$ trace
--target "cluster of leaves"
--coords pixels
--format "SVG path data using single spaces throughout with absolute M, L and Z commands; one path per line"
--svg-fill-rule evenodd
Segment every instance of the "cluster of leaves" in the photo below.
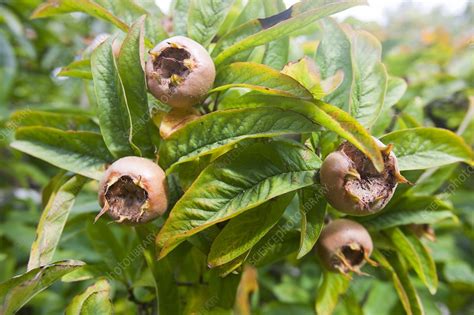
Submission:
M 448 79 L 412 84 L 412 66 L 431 61 L 417 51 L 411 58 L 396 60 L 389 54 L 385 65 L 382 61 L 382 44 L 368 32 L 337 23 L 328 16 L 364 2 L 356 0 L 302 1 L 287 9 L 281 1 L 249 1 L 175 0 L 168 18 L 151 1 L 57 0 L 40 4 L 31 17 L 40 18 L 79 11 L 110 24 L 114 35 L 94 41 L 77 59 L 57 72 L 68 84 L 81 86 L 89 97 L 85 111 L 15 110 L 6 124 L 16 131 L 10 147 L 62 169 L 43 186 L 41 216 L 33 215 L 26 219 L 38 223 L 25 273 L 0 284 L 1 311 L 9 315 L 29 302 L 56 301 L 40 311 L 76 313 L 121 313 L 158 311 L 163 314 L 196 313 L 289 313 L 396 313 L 402 310 L 410 314 L 431 313 L 436 310 L 431 294 L 446 294 L 451 285 L 462 294 L 448 306 L 458 310 L 470 302 L 462 292 L 473 292 L 472 271 L 466 261 L 466 253 L 449 246 L 449 255 L 441 242 L 428 245 L 416 232 L 413 226 L 441 223 L 448 237 L 441 240 L 454 243 L 453 228 L 469 243 L 473 235 L 464 236 L 460 228 L 472 228 L 473 221 L 458 220 L 467 216 L 470 176 L 473 162 L 473 102 L 468 100 L 474 69 L 448 77 L 465 83 L 454 92 L 462 93 L 464 108 L 442 126 L 425 109 L 440 98 L 429 91 Z M 379 214 L 355 219 L 368 228 L 375 243 L 374 257 L 381 267 L 366 269 L 375 278 L 357 278 L 351 282 L 343 276 L 322 271 L 312 251 L 328 214 L 335 218 L 342 215 L 327 205 L 316 177 L 323 159 L 346 139 L 369 157 L 377 169 L 383 168 L 382 156 L 371 135 L 394 145 L 401 172 L 417 185 L 400 187 L 387 207 Z M 157 130 L 165 106 L 147 94 L 143 65 L 146 50 L 171 35 L 186 35 L 210 50 L 218 72 L 214 86 L 198 109 L 205 115 L 189 123 L 163 141 Z M 131 227 L 107 224 L 102 221 L 91 224 L 98 209 L 95 192 L 106 165 L 127 154 L 156 159 L 167 174 L 171 204 L 166 216 L 148 225 Z M 11 274 L 16 266 L 12 245 L 0 257 L 9 264 Z M 6 49 L 1 52 L 10 58 L 0 69 L 12 77 L 13 52 Z M 306 36 L 318 42 L 300 49 L 289 42 Z M 19 232 L 2 228 L 0 237 L 17 243 Z M 54 296 L 40 291 L 63 282 Z M 23 98 L 1 93 L 12 106 Z M 52 95 L 67 88 L 54 86 Z M 7 221 L 23 220 L 18 213 Z M 2 89 L 12 90 L 8 79 Z M 440 286 L 438 266 L 443 268 Z M 121 52 L 113 53 L 117 42 Z M 34 87 L 34 77 L 27 80 Z

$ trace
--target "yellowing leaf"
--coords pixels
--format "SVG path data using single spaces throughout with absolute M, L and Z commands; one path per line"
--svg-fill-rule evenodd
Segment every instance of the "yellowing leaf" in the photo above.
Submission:
M 297 81 L 303 86 L 310 91 L 315 99 L 321 99 L 328 94 L 337 88 L 342 81 L 343 77 L 343 72 L 339 71 L 333 76 L 330 77 L 323 81 L 321 77 L 320 72 L 315 62 L 306 56 L 296 62 L 291 62 L 285 66 L 281 72 L 291 77 Z
M 237 291 L 235 305 L 235 310 L 237 314 L 246 315 L 251 315 L 250 302 L 250 295 L 258 290 L 257 272 L 256 268 L 250 265 L 245 265 L 239 285 Z
M 215 85 L 216 87 L 209 92 L 214 92 L 226 90 L 235 87 L 247 88 L 267 94 L 271 94 L 285 96 L 299 97 L 305 99 L 311 99 L 312 97 L 309 91 L 292 78 L 273 69 L 267 66 L 256 63 L 248 62 L 237 62 L 223 68 L 218 74 L 216 78 Z

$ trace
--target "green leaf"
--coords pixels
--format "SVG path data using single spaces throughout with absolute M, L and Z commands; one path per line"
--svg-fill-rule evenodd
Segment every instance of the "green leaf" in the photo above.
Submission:
M 346 312 L 346 314 L 357 315 L 365 315 L 359 301 L 359 293 L 354 290 L 348 290 L 343 297 L 342 301 L 341 301 Z
M 236 87 L 247 88 L 267 94 L 272 94 L 277 95 L 303 98 L 308 100 L 312 98 L 311 93 L 302 86 L 294 79 L 267 66 L 255 63 L 247 62 L 236 62 L 225 67 L 217 75 L 215 83 L 216 88 L 210 91 L 210 93 L 225 90 Z
M 296 230 L 297 224 L 297 220 L 293 220 L 281 219 L 276 226 L 273 227 L 251 250 L 246 258 L 246 262 L 258 267 L 268 265 L 282 259 L 298 250 L 300 235 L 299 231 Z
M 249 253 L 250 252 L 246 252 L 229 262 L 223 265 L 219 266 L 212 270 L 214 270 L 218 273 L 220 277 L 225 277 L 235 271 L 242 266 Z
M 324 36 L 318 48 L 316 58 L 321 70 L 324 79 L 332 76 L 342 69 L 344 73 L 344 80 L 337 90 L 328 96 L 324 100 L 341 108 L 350 113 L 365 127 L 371 127 L 379 115 L 383 107 L 387 86 L 388 76 L 385 67 L 381 61 L 381 44 L 376 38 L 367 32 L 358 30 L 353 30 L 349 27 L 341 27 L 333 20 L 327 19 L 323 22 Z
M 188 29 L 188 34 L 190 38 L 198 42 L 205 47 L 209 46 L 212 40 L 218 31 L 233 4 L 234 0 L 190 0 L 190 3 L 187 27 Z
M 237 18 L 234 23 L 234 28 L 246 23 L 251 20 L 256 19 L 264 15 L 265 14 L 264 12 L 263 1 L 259 0 L 249 0 L 246 4 Z
M 156 264 L 153 271 L 157 284 L 158 292 L 157 296 L 166 296 L 158 301 L 159 305 L 159 309 L 161 314 L 180 314 L 180 304 L 176 302 L 180 300 L 179 292 L 174 275 L 173 263 L 166 258 L 154 263 Z M 156 260 L 156 256 L 151 257 L 151 259 Z
M 351 32 L 353 72 L 353 82 L 351 92 L 351 114 L 364 126 L 370 128 L 375 122 L 383 107 L 385 95 L 387 88 L 388 75 L 385 67 L 381 61 L 382 48 L 380 43 L 374 36 L 367 32 L 359 30 Z
M 393 283 L 401 301 L 406 313 L 409 315 L 423 315 L 424 313 L 423 306 L 419 297 L 408 275 L 408 271 L 402 263 L 399 256 L 396 252 L 388 252 L 386 257 L 377 250 L 374 250 L 373 255 L 380 265 L 391 275 Z
M 226 48 L 230 47 L 232 45 L 236 42 L 242 40 L 255 33 L 261 30 L 260 22 L 256 19 L 250 21 L 235 28 L 225 35 L 220 39 L 218 41 L 212 51 L 211 55 L 214 61 L 216 56 Z M 249 60 L 251 55 L 257 48 L 255 49 L 250 49 L 236 54 L 227 60 L 226 63 L 237 61 L 245 61 Z M 262 12 L 264 8 L 259 5 L 259 8 L 255 8 L 256 12 L 251 13 L 253 14 L 257 14 L 260 8 Z M 245 11 L 241 12 L 245 14 Z
M 137 3 L 144 9 L 149 13 L 150 13 L 157 17 L 163 17 L 164 15 L 163 11 L 161 10 L 159 6 L 155 1 L 151 0 L 140 0 L 136 1 L 131 1 Z
M 385 213 L 373 219 L 367 221 L 363 221 L 365 226 L 369 229 L 376 230 L 383 230 L 389 228 L 403 225 L 416 224 L 433 224 L 448 218 L 456 218 L 451 211 L 438 211 L 428 210 L 408 211 L 404 211 L 401 208 L 400 211 L 396 211 Z
M 0 34 L 0 76 L 1 80 L 0 87 L 0 115 L 3 106 L 6 101 L 10 90 L 13 84 L 14 80 L 17 70 L 17 63 L 15 55 L 13 48 L 9 42 L 1 32 Z
M 300 245 L 297 258 L 301 258 L 312 250 L 318 239 L 324 224 L 324 219 L 326 211 L 326 201 L 324 197 L 323 189 L 321 185 L 313 185 L 315 186 L 305 187 L 299 191 L 299 208 L 301 216 L 301 232 Z
M 214 225 L 192 236 L 187 240 L 191 244 L 203 254 L 206 256 L 209 254 L 211 247 L 213 241 L 217 236 L 220 233 L 221 229 Z
M 129 262 L 126 266 L 124 262 L 128 259 L 126 255 L 130 254 L 124 250 L 125 244 L 121 243 L 108 224 L 103 220 L 98 220 L 95 224 L 92 220 L 86 224 L 86 231 L 87 237 L 96 253 L 98 253 L 107 266 L 108 270 L 110 270 L 109 275 L 125 283 L 129 283 L 130 280 L 129 269 L 134 265 Z M 141 256 L 137 255 L 135 259 Z
M 212 52 L 212 57 L 215 58 L 224 48 L 229 47 L 236 42 L 245 38 L 261 30 L 259 19 L 251 21 L 236 28 L 221 38 L 222 40 L 218 41 Z M 266 55 L 266 48 L 271 45 L 280 48 L 279 43 L 290 39 L 287 37 L 270 42 L 266 44 L 245 50 L 234 55 L 230 58 L 226 60 L 227 61 L 217 68 L 218 70 L 227 64 L 234 62 L 254 62 L 260 64 L 271 61 L 272 59 L 263 59 L 271 56 Z M 279 62 L 284 59 L 288 59 L 289 55 L 289 52 L 281 51 L 282 55 L 274 56 L 274 60 Z M 281 70 L 282 67 L 273 67 L 277 70 Z M 262 12 L 260 16 L 264 15 Z M 272 66 L 270 63 L 268 66 Z
M 223 22 L 219 28 L 215 37 L 214 36 L 214 41 L 221 37 L 229 31 L 230 31 L 236 20 L 239 16 L 244 8 L 244 4 L 242 0 L 235 0 L 231 6 L 231 7 L 228 13 Z
M 424 284 L 425 284 L 432 294 L 436 293 L 437 281 L 436 272 L 432 258 L 427 255 L 429 255 L 424 248 L 423 245 L 418 242 L 414 243 L 412 238 L 407 237 L 399 228 L 391 228 L 384 232 L 391 240 L 393 245 L 402 256 L 408 261 Z
M 41 111 L 27 109 L 16 111 L 11 115 L 8 125 L 16 129 L 20 127 L 40 126 L 60 129 L 65 131 L 70 130 L 100 132 L 99 126 L 94 122 L 92 116 L 84 114 L 67 113 L 59 112 Z
M 443 273 L 446 279 L 450 284 L 456 288 L 466 289 L 471 291 L 474 290 L 474 271 L 472 267 L 468 262 L 462 261 L 450 261 L 444 265 Z
M 145 10 L 145 12 L 137 12 L 139 16 L 134 18 L 134 21 L 138 19 L 146 13 L 146 16 L 144 24 L 144 30 L 145 44 L 147 48 L 151 48 L 155 44 L 164 40 L 170 36 L 165 28 L 166 24 L 171 22 L 166 17 L 155 2 L 151 0 L 146 0 L 138 2 Z M 137 2 L 135 1 L 127 0 L 133 3 Z
M 304 116 L 296 112 L 289 110 L 283 110 L 276 108 L 248 108 L 213 112 L 189 123 L 171 135 L 166 141 L 162 142 L 159 153 L 160 158 L 159 163 L 170 172 L 172 169 L 170 167 L 179 163 L 183 163 L 213 152 L 222 148 L 230 146 L 244 139 L 262 137 L 269 137 L 291 133 L 300 133 L 316 131 L 318 127 Z
M 176 284 L 172 262 L 168 257 L 159 261 L 156 261 L 157 254 L 155 250 L 154 239 L 157 232 L 153 226 L 150 224 L 148 225 L 137 225 L 135 228 L 140 241 L 140 245 L 143 249 L 143 254 L 148 267 L 152 272 L 155 288 L 155 293 L 158 298 L 157 302 L 160 315 L 161 314 L 181 314 L 180 309 L 180 303 L 176 303 L 180 298 L 178 288 Z M 166 294 L 166 298 L 159 298 L 165 296 Z
M 153 130 L 152 127 L 151 117 L 149 113 L 144 69 L 143 58 L 144 45 L 143 40 L 143 30 L 144 16 L 139 21 L 132 25 L 129 32 L 123 42 L 120 51 L 117 62 L 117 66 L 123 88 L 124 97 L 130 118 L 130 142 L 139 149 L 142 155 L 150 158 L 154 157 L 154 147 L 151 140 L 150 134 Z
M 84 60 L 80 60 L 74 61 L 66 66 L 62 67 L 58 74 L 56 75 L 59 77 L 72 77 L 84 79 L 88 80 L 92 80 L 92 77 L 90 61 L 89 59 L 82 59 Z
M 434 260 L 429 250 L 417 236 L 413 232 L 407 231 L 406 236 L 411 243 L 418 255 L 422 266 L 424 275 L 425 275 L 426 279 L 425 283 L 429 290 L 432 295 L 436 293 L 438 286 L 438 279 L 436 267 Z
M 325 101 L 338 107 L 350 113 L 351 88 L 354 76 L 352 64 L 351 43 L 348 36 L 334 19 L 327 18 L 320 21 L 323 31 L 323 37 L 318 46 L 315 57 L 323 78 L 327 78 L 336 74 L 336 72 L 342 70 L 344 74 L 342 82 L 334 92 L 323 99 Z
M 268 43 L 266 46 L 263 58 L 262 63 L 274 69 L 279 70 L 283 68 L 288 61 L 289 49 L 289 38 L 284 38 Z
M 0 17 L 2 21 L 2 22 L 11 32 L 14 36 L 20 37 L 24 36 L 24 34 L 25 28 L 20 19 L 17 15 L 12 9 L 10 9 L 6 6 L 2 6 L 1 8 L 0 6 Z
M 440 168 L 430 169 L 424 172 L 417 180 L 414 186 L 408 190 L 407 194 L 415 195 L 432 195 L 436 193 L 444 184 L 450 178 L 453 173 L 459 166 L 458 164 L 452 164 Z
M 63 170 L 60 170 L 57 174 L 50 178 L 47 184 L 42 188 L 41 197 L 41 205 L 44 209 L 45 208 L 49 201 L 52 195 L 57 191 L 57 187 L 59 187 L 59 185 L 63 184 L 65 179 L 67 179 L 66 175 L 67 171 Z
M 90 0 L 49 0 L 38 7 L 36 9 L 30 17 L 34 19 L 39 18 L 43 18 L 65 13 L 78 12 L 83 12 L 97 18 L 102 19 L 114 25 L 126 33 L 128 30 L 128 25 L 101 6 L 95 2 Z
M 382 170 L 384 165 L 380 150 L 374 140 L 365 128 L 358 123 L 354 118 L 344 111 L 332 105 L 316 100 L 313 103 L 298 99 L 293 98 L 263 95 L 245 95 L 237 100 L 232 107 L 236 108 L 255 107 L 276 107 L 293 110 L 302 114 L 318 124 L 346 139 L 365 154 L 374 164 L 377 170 Z
M 110 38 L 96 48 L 91 57 L 91 63 L 94 86 L 98 108 L 98 114 L 102 135 L 107 146 L 111 153 L 116 157 L 121 157 L 131 155 L 135 155 L 130 144 L 131 127 L 130 114 L 124 99 L 123 87 L 120 80 L 114 56 L 112 50 L 112 43 L 114 39 Z
M 116 0 L 112 1 L 108 0 L 93 0 L 97 3 L 105 8 L 110 12 L 116 16 L 121 18 L 128 24 L 130 24 L 138 19 L 139 17 L 149 13 L 143 7 L 137 4 L 144 1 L 138 0 L 140 1 L 130 0 Z
M 187 23 L 188 15 L 190 4 L 190 0 L 173 0 L 172 15 L 173 31 L 174 35 L 178 35 L 185 36 L 187 35 Z
M 8 315 L 16 313 L 21 308 L 33 297 L 51 285 L 65 275 L 84 265 L 82 261 L 66 260 L 57 262 L 34 269 L 0 284 L 0 313 L 4 315 Z
M 437 167 L 459 162 L 465 162 L 474 165 L 473 159 L 474 155 L 472 150 L 464 141 L 461 137 L 448 130 L 439 128 L 414 128 L 395 131 L 384 136 L 380 140 L 386 144 L 392 143 L 394 147 L 393 150 L 398 160 L 400 170 L 410 170 L 425 169 L 433 167 Z
M 75 201 L 77 195 L 88 180 L 81 176 L 63 176 L 62 182 L 58 185 L 50 197 L 48 202 L 42 213 L 37 227 L 35 240 L 32 245 L 28 265 L 28 271 L 50 263 L 60 239 L 70 211 Z
M 289 37 L 286 37 L 270 42 L 266 44 L 265 51 L 263 58 L 262 63 L 271 67 L 278 70 L 282 69 L 288 61 L 289 51 L 289 45 L 290 41 Z M 265 0 L 264 3 L 265 16 L 271 16 L 285 10 L 285 3 L 281 0 Z
M 15 44 L 18 45 L 18 51 L 21 51 L 22 56 L 26 59 L 33 59 L 37 58 L 37 54 L 36 49 L 33 45 L 31 40 L 27 37 L 26 28 L 27 24 L 25 21 L 23 14 L 21 14 L 16 6 L 8 6 L 4 5 L 0 7 L 0 20 L 2 20 L 2 24 L 8 29 L 10 36 L 9 37 L 15 40 Z M 0 47 L 5 48 L 2 42 Z M 7 33 L 3 33 L 4 36 Z
M 340 296 L 348 290 L 350 281 L 342 275 L 337 273 L 333 273 L 328 271 L 324 271 L 323 280 L 317 291 L 316 303 L 315 307 L 317 315 L 328 315 L 332 314 L 338 302 Z
M 394 106 L 402 97 L 405 93 L 407 89 L 407 83 L 402 78 L 391 76 L 389 76 L 388 79 L 387 86 L 387 90 L 384 101 L 383 110 L 385 110 Z
M 439 210 L 453 210 L 452 204 L 448 201 L 443 200 L 436 196 L 416 196 L 404 195 L 399 199 L 388 206 L 388 211 L 409 211 L 428 210 L 432 211 Z
M 310 4 L 311 9 L 307 9 L 308 4 L 303 2 L 295 4 L 290 8 L 270 18 L 258 20 L 260 31 L 234 43 L 219 54 L 214 60 L 217 67 L 234 55 L 245 50 L 262 45 L 267 43 L 287 36 L 293 32 L 321 18 L 349 8 L 353 6 L 366 3 L 365 1 L 355 0 L 343 0 L 341 1 L 334 1 L 314 7 Z M 251 21 L 241 27 L 249 25 L 252 31 L 259 30 L 254 26 L 256 21 Z
M 390 314 L 390 312 L 398 301 L 397 300 L 397 293 L 393 289 L 392 285 L 388 282 L 384 281 L 373 281 L 368 292 L 363 305 L 363 314 L 371 315 L 384 314 Z M 383 301 L 383 303 L 380 302 Z
M 66 315 L 97 314 L 113 314 L 112 305 L 110 299 L 111 289 L 110 285 L 108 281 L 104 279 L 100 279 L 95 283 L 87 288 L 85 291 L 78 295 L 76 295 L 66 309 L 65 312 Z
M 316 170 L 320 167 L 321 161 L 313 152 L 295 143 L 273 142 L 266 144 L 259 143 L 236 149 L 236 152 L 230 152 L 222 156 L 204 170 L 173 208 L 168 219 L 157 237 L 157 246 L 162 249 L 159 257 L 163 257 L 188 237 L 204 229 L 209 226 L 229 219 L 241 213 L 257 206 L 272 198 L 312 184 Z
M 229 262 L 250 250 L 278 221 L 295 194 L 289 193 L 282 196 L 270 200 L 263 204 L 240 215 L 230 220 L 222 230 L 212 244 L 208 258 L 208 262 L 211 267 L 223 265 Z
M 103 265 L 99 264 L 87 264 L 66 275 L 62 277 L 61 276 L 61 281 L 67 283 L 83 281 L 103 276 L 104 272 L 104 270 L 106 270 Z
M 81 131 L 63 131 L 58 129 L 43 127 L 23 127 L 18 129 L 15 135 L 16 140 L 10 144 L 12 147 L 18 150 L 43 160 L 55 166 L 90 178 L 100 180 L 102 176 L 106 164 L 111 162 L 113 158 L 108 151 L 101 136 L 97 133 Z

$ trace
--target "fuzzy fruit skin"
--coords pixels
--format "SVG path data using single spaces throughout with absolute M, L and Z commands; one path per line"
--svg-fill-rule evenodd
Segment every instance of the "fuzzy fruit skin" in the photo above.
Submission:
M 349 246 L 349 244 L 358 244 L 364 251 L 368 257 L 372 253 L 373 247 L 372 239 L 366 229 L 360 224 L 354 221 L 346 219 L 337 219 L 332 221 L 323 229 L 316 245 L 317 253 L 322 263 L 326 269 L 336 272 L 342 271 L 335 266 L 340 263 L 340 259 L 336 255 L 337 252 L 342 250 L 343 246 Z M 359 268 L 366 262 L 362 259 L 361 263 L 353 267 Z
M 148 222 L 163 214 L 167 209 L 168 203 L 166 177 L 164 171 L 156 164 L 149 159 L 132 156 L 124 157 L 114 162 L 106 171 L 99 184 L 98 198 L 100 206 L 104 207 L 106 200 L 106 195 L 108 187 L 118 179 L 124 176 L 128 176 L 134 180 L 139 181 L 142 188 L 147 192 L 148 196 L 147 200 L 148 206 L 143 215 L 137 223 L 143 223 Z M 106 212 L 115 220 L 121 220 L 120 216 L 110 210 Z M 136 223 L 134 222 L 125 222 L 128 223 Z
M 322 184 L 325 188 L 325 195 L 327 200 L 334 208 L 343 213 L 360 216 L 367 215 L 377 212 L 384 208 L 395 192 L 400 176 L 397 159 L 392 151 L 385 157 L 385 166 L 389 165 L 395 179 L 393 186 L 388 190 L 388 194 L 376 204 L 366 205 L 357 201 L 348 191 L 345 186 L 347 177 L 356 167 L 354 163 L 343 151 L 339 150 L 328 155 L 321 166 L 320 173 L 320 179 Z M 387 147 L 377 139 L 374 139 L 382 151 Z M 375 172 L 374 166 L 370 165 L 363 166 L 370 171 Z
M 172 134 L 183 127 L 190 122 L 195 120 L 199 118 L 200 116 L 199 112 L 193 108 L 187 109 L 173 109 L 163 117 L 159 128 L 161 137 L 165 139 L 169 138 Z
M 145 71 L 146 69 L 148 88 L 151 94 L 164 103 L 176 108 L 188 108 L 200 102 L 207 93 L 212 87 L 216 74 L 214 63 L 207 50 L 198 43 L 191 39 L 181 36 L 176 36 L 167 39 L 156 45 L 150 52 L 150 57 L 146 64 Z M 189 59 L 191 59 L 193 65 L 188 75 L 182 79 L 184 80 L 172 89 L 169 85 L 169 80 L 162 80 L 156 76 L 156 72 L 154 68 L 154 58 L 158 58 L 164 50 L 173 46 L 185 49 L 190 55 Z

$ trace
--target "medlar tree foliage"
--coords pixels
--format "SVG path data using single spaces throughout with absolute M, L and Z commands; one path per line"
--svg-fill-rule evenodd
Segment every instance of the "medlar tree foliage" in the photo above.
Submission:
M 1 310 L 4 315 L 18 311 L 37 294 L 59 280 L 78 283 L 82 291 L 69 301 L 66 314 L 101 313 L 219 314 L 260 312 L 258 285 L 265 286 L 266 276 L 260 284 L 257 269 L 281 278 L 295 271 L 271 268 L 284 259 L 295 265 L 311 260 L 320 281 L 309 285 L 314 289 L 293 294 L 312 294 L 317 314 L 331 314 L 339 302 L 355 311 L 364 297 L 351 290 L 351 280 L 364 273 L 376 276 L 369 283 L 392 283 L 390 289 L 399 295 L 398 306 L 410 314 L 424 314 L 419 290 L 438 291 L 438 275 L 433 255 L 422 238 L 431 223 L 456 218 L 451 207 L 432 195 L 455 164 L 473 165 L 473 150 L 462 136 L 473 115 L 466 115 L 456 132 L 430 126 L 392 124 L 393 112 L 408 87 L 403 79 L 389 74 L 381 59 L 382 46 L 372 34 L 340 24 L 328 16 L 366 2 L 359 0 L 302 1 L 286 9 L 282 1 L 241 1 L 175 0 L 171 16 L 165 16 L 149 1 L 119 1 L 114 5 L 102 0 L 54 0 L 40 4 L 31 17 L 48 18 L 60 14 L 82 12 L 113 25 L 112 34 L 96 39 L 77 60 L 62 68 L 58 75 L 82 80 L 89 97 L 89 113 L 43 112 L 29 109 L 15 112 L 10 119 L 16 130 L 11 147 L 62 169 L 43 189 L 43 210 L 30 253 L 27 272 L 0 284 Z M 64 229 L 69 226 L 90 237 L 95 251 L 87 251 L 79 257 L 67 257 L 67 251 L 55 256 Z M 289 59 L 290 38 L 302 32 L 318 39 L 317 45 L 302 58 Z M 67 221 L 76 200 L 90 192 L 100 193 L 89 212 Z M 320 176 L 320 169 L 327 164 L 328 176 Z M 126 296 L 125 302 L 113 303 L 119 296 Z M 344 161 L 340 163 L 330 158 L 336 154 Z M 270 300 L 268 293 L 262 290 L 262 299 Z M 295 301 L 290 293 L 282 300 Z

